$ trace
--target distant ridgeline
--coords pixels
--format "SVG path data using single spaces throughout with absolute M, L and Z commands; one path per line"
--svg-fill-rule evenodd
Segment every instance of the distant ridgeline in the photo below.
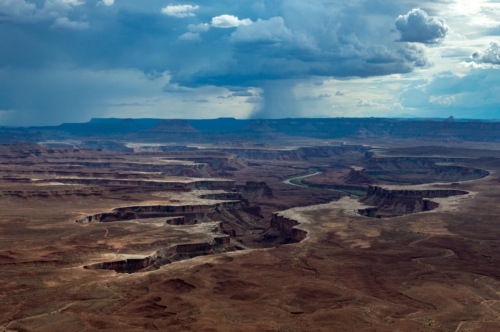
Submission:
M 30 137 L 43 138 L 61 137 L 118 136 L 129 140 L 148 141 L 171 138 L 195 140 L 225 140 L 270 139 L 291 136 L 299 136 L 325 139 L 344 138 L 372 138 L 383 137 L 406 138 L 429 138 L 439 140 L 500 141 L 500 122 L 481 120 L 456 120 L 451 117 L 447 119 L 399 119 L 377 118 L 308 118 L 286 119 L 252 120 L 239 120 L 232 118 L 224 118 L 201 120 L 128 119 L 108 118 L 93 119 L 86 123 L 69 123 L 51 127 L 7 128 L 0 128 L 0 141 L 7 142 L 16 137 L 17 142 L 21 136 L 28 142 Z

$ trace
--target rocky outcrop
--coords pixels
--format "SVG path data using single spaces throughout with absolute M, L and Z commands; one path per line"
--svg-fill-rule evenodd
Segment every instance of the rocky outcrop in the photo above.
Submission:
M 294 149 L 282 150 L 277 149 L 241 148 L 225 148 L 225 150 L 229 152 L 238 156 L 238 158 L 249 160 L 267 160 L 290 161 L 295 161 L 302 160 L 303 157 L 298 149 Z
M 342 183 L 336 184 L 324 184 L 313 182 L 312 180 L 308 179 L 302 179 L 301 183 L 310 187 L 323 189 L 342 190 L 364 191 L 366 191 L 367 187 L 366 185 L 356 185 L 340 184 Z
M 457 165 L 441 165 L 437 163 L 451 163 L 468 161 L 471 159 L 463 158 L 446 158 L 424 157 L 374 157 L 369 155 L 369 164 L 367 174 L 377 178 L 380 181 L 410 184 L 418 184 L 436 182 L 442 181 L 447 182 L 466 181 L 484 178 L 490 174 L 488 171 Z
M 262 213 L 261 208 L 259 205 L 254 205 L 250 206 L 243 206 L 240 210 L 248 214 L 259 217 L 262 217 Z
M 168 217 L 184 217 L 184 221 L 186 224 L 190 224 L 197 220 L 205 220 L 208 214 L 217 214 L 225 210 L 236 210 L 242 208 L 242 203 L 239 201 L 228 201 L 209 205 L 161 205 L 135 206 L 116 208 L 109 212 L 90 215 L 76 220 L 79 223 L 105 222 L 128 221 L 126 220 L 144 219 Z
M 9 157 L 15 155 L 18 157 L 39 156 L 44 153 L 47 153 L 47 148 L 41 145 L 34 143 L 14 143 L 10 144 L 0 144 L 0 157 Z
M 299 225 L 298 221 L 281 216 L 279 213 L 274 213 L 272 217 L 271 223 L 271 227 L 276 229 L 290 238 L 291 242 L 300 242 L 306 238 L 307 232 L 303 230 L 294 227 Z
M 265 198 L 272 198 L 273 194 L 272 189 L 268 186 L 266 182 L 247 181 L 245 185 L 236 185 L 236 190 L 240 193 L 242 197 L 248 200 L 253 200 Z
M 170 218 L 166 220 L 166 224 L 172 225 L 175 226 L 185 225 L 186 223 L 185 217 L 183 216 L 179 216 L 181 217 L 176 217 Z
M 54 190 L 36 190 L 38 191 L 31 190 L 21 191 L 17 190 L 5 191 L 0 191 L 0 197 L 13 197 L 25 199 L 30 198 L 44 198 L 51 199 L 49 198 L 59 199 L 67 197 L 98 197 L 103 196 L 103 192 L 97 188 L 86 188 L 84 189 L 70 189 L 66 190 L 62 189 Z
M 170 160 L 189 161 L 195 163 L 208 165 L 212 170 L 217 171 L 233 171 L 245 168 L 246 166 L 245 162 L 237 157 L 236 155 L 227 152 L 204 150 L 200 150 L 196 151 L 172 151 L 168 153 L 168 158 L 163 159 Z
M 241 159 L 258 160 L 271 160 L 294 161 L 307 160 L 311 158 L 328 158 L 334 156 L 338 156 L 346 153 L 355 152 L 365 153 L 368 149 L 368 147 L 359 145 L 339 145 L 337 146 L 303 147 L 292 149 L 282 149 L 260 148 L 224 148 L 224 150 L 236 155 Z
M 369 154 L 367 156 L 369 159 L 368 169 L 371 171 L 379 170 L 382 171 L 398 171 L 402 170 L 406 171 L 413 170 L 426 170 L 435 168 L 437 163 L 465 162 L 471 160 L 467 158 L 447 158 L 425 157 L 374 157 Z
M 460 195 L 465 195 L 469 192 L 455 189 L 423 189 L 419 190 L 411 189 L 389 189 L 376 186 L 369 186 L 367 196 L 359 201 L 367 205 L 374 206 L 377 208 L 369 208 L 357 211 L 362 215 L 379 218 L 393 217 L 395 216 L 421 212 L 430 211 L 438 207 L 439 204 L 429 199 L 434 198 L 443 198 Z
M 217 173 L 207 164 L 198 164 L 190 162 L 170 164 L 171 163 L 149 163 L 127 162 L 111 161 L 107 162 L 99 161 L 87 161 L 76 161 L 70 165 L 66 162 L 58 162 L 54 161 L 48 162 L 44 162 L 48 169 L 24 170 L 0 169 L 1 173 L 29 174 L 38 175 L 74 176 L 89 177 L 102 177 L 104 172 L 111 173 L 106 170 L 113 169 L 115 173 L 120 171 L 131 172 L 138 172 L 159 173 L 165 176 L 208 178 L 216 177 Z M 21 163 L 16 162 L 15 164 L 25 166 L 39 166 L 39 163 L 33 161 Z M 3 160 L 0 165 L 11 165 L 14 163 Z M 92 171 L 98 169 L 100 171 Z
M 354 167 L 352 167 L 351 170 L 347 176 L 341 178 L 342 181 L 347 184 L 362 185 L 367 185 L 371 184 L 375 182 L 375 180 L 368 175 L 366 173 L 364 168 Z
M 180 244 L 167 248 L 161 249 L 149 256 L 142 258 L 137 258 L 94 264 L 83 267 L 87 269 L 104 270 L 113 270 L 119 273 L 129 273 L 144 272 L 158 269 L 162 266 L 174 262 L 201 256 L 223 253 L 237 250 L 237 246 L 232 246 L 230 238 L 226 236 L 217 236 L 210 242 L 198 243 Z

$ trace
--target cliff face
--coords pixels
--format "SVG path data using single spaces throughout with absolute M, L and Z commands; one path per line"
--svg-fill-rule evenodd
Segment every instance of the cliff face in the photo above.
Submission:
M 358 185 L 364 185 L 371 184 L 375 182 L 373 178 L 366 174 L 364 169 L 360 169 L 352 168 L 349 174 L 345 177 L 341 178 L 342 179 L 344 183 Z
M 242 203 L 239 201 L 232 201 L 206 205 L 167 205 L 145 206 L 135 206 L 118 208 L 114 209 L 110 212 L 96 214 L 87 216 L 75 221 L 79 223 L 106 222 L 111 222 L 141 219 L 169 217 L 185 217 L 185 223 L 190 223 L 198 219 L 204 220 L 207 215 L 213 214 L 217 215 L 224 210 L 235 210 L 242 209 Z
M 445 158 L 423 157 L 372 157 L 368 154 L 366 158 L 370 158 L 368 168 L 371 170 L 392 171 L 406 170 L 419 170 L 432 169 L 436 166 L 436 162 L 446 163 L 453 162 L 464 162 L 470 160 L 466 158 Z
M 35 181 L 38 183 L 43 183 L 58 182 L 68 184 L 98 185 L 102 186 L 119 187 L 137 187 L 168 190 L 171 191 L 188 191 L 194 189 L 205 189 L 209 190 L 228 189 L 234 188 L 235 182 L 231 180 L 206 180 L 200 179 L 198 180 L 194 179 L 188 182 L 182 181 L 177 182 L 175 181 L 150 180 L 132 179 L 121 179 L 99 178 L 60 177 L 62 178 L 45 179 Z
M 306 231 L 295 228 L 295 226 L 299 225 L 299 222 L 279 215 L 278 213 L 274 213 L 272 217 L 271 223 L 271 227 L 278 230 L 287 236 L 293 241 L 290 242 L 300 242 L 305 239 L 307 235 Z
M 264 182 L 247 181 L 245 185 L 237 185 L 236 188 L 241 194 L 243 198 L 249 200 L 253 200 L 265 198 L 272 198 L 273 194 L 272 189 Z
M 403 197 L 430 198 L 447 197 L 461 195 L 465 195 L 469 193 L 467 191 L 452 189 L 429 189 L 423 190 L 401 189 L 393 190 L 395 189 L 386 189 L 382 187 L 376 186 L 369 186 L 367 196 L 363 200 L 367 200 L 371 197 L 376 197 L 386 199 L 390 199 L 396 197 Z
M 419 184 L 443 181 L 448 182 L 453 182 L 473 180 L 483 178 L 491 174 L 487 171 L 468 167 L 454 165 L 452 166 L 438 164 L 441 163 L 465 162 L 471 160 L 466 158 L 446 158 L 424 157 L 373 157 L 371 154 L 367 154 L 368 164 L 368 174 L 375 176 L 379 180 L 388 182 Z
M 369 208 L 357 211 L 362 215 L 379 218 L 390 217 L 433 210 L 439 206 L 439 204 L 430 200 L 430 198 L 443 198 L 453 196 L 469 194 L 465 191 L 452 189 L 444 189 L 436 190 L 432 189 L 424 190 L 399 190 L 387 189 L 376 186 L 369 186 L 367 196 L 359 200 L 367 205 L 376 206 L 376 208 Z
M 132 273 L 149 271 L 157 269 L 164 265 L 183 260 L 199 256 L 210 255 L 217 253 L 231 252 L 238 249 L 231 245 L 231 241 L 229 237 L 225 236 L 217 236 L 210 242 L 182 244 L 176 245 L 168 248 L 164 248 L 159 250 L 153 254 L 144 258 L 128 259 L 118 261 L 106 262 L 85 266 L 86 269 L 96 269 L 113 270 L 119 273 Z
M 78 165 L 69 166 L 65 163 L 47 162 L 46 164 L 52 167 L 61 169 L 53 170 L 40 170 L 32 171 L 32 174 L 38 174 L 64 176 L 88 176 L 88 173 L 76 171 L 79 169 L 85 168 L 90 169 L 115 169 L 123 171 L 136 172 L 142 172 L 161 173 L 168 176 L 199 177 L 212 178 L 216 173 L 206 164 L 177 164 L 143 163 L 123 162 L 109 161 L 111 162 L 77 161 Z M 90 177 L 99 176 L 100 171 L 94 170 Z M 25 166 L 31 166 L 35 165 L 34 161 L 25 164 Z M 4 166 L 10 164 L 3 162 Z M 1 170 L 5 173 L 8 170 Z
M 368 149 L 368 147 L 357 145 L 341 145 L 337 146 L 305 147 L 293 149 L 283 149 L 283 150 L 264 148 L 230 148 L 224 149 L 227 151 L 238 156 L 240 159 L 259 160 L 270 160 L 295 161 L 306 160 L 310 158 L 328 158 L 332 156 L 336 156 L 352 152 L 365 153 Z

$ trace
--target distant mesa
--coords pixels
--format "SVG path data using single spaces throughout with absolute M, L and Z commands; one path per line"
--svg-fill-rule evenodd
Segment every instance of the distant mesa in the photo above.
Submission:
M 454 122 L 455 120 L 453 116 L 450 116 L 443 121 L 447 122 Z
M 158 125 L 153 128 L 152 128 L 147 131 L 160 132 L 165 132 L 186 133 L 188 132 L 193 133 L 198 133 L 199 131 L 192 127 L 187 120 L 162 120 Z
M 260 120 L 256 120 L 251 122 L 246 126 L 242 129 L 242 131 L 249 132 L 275 132 L 276 130 L 269 126 L 265 121 Z
M 129 118 L 125 119 L 123 119 L 120 121 L 120 125 L 135 125 L 137 124 L 133 119 Z

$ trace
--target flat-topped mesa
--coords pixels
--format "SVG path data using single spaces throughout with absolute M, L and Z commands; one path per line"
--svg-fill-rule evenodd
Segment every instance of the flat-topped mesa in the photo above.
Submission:
M 386 197 L 390 198 L 400 196 L 414 197 L 431 198 L 444 198 L 452 196 L 463 195 L 469 194 L 468 192 L 463 190 L 451 189 L 396 189 L 386 188 L 379 186 L 369 186 L 368 189 L 367 196 L 361 200 L 365 201 L 368 200 L 370 196 Z
M 156 126 L 147 131 L 154 132 L 161 132 L 182 133 L 198 133 L 199 131 L 192 127 L 187 120 L 179 120 L 174 119 L 170 120 L 163 120 Z
M 196 221 L 201 220 L 210 219 L 210 215 L 217 215 L 224 210 L 237 210 L 242 208 L 242 201 L 228 201 L 208 205 L 204 204 L 198 205 L 157 205 L 135 206 L 116 208 L 109 212 L 101 213 L 87 216 L 76 220 L 77 223 L 108 222 L 124 221 L 140 219 L 147 219 L 167 217 L 184 217 L 185 223 L 190 224 Z
M 224 150 L 236 155 L 240 158 L 251 160 L 275 160 L 292 161 L 307 160 L 310 158 L 328 158 L 332 156 L 336 156 L 354 152 L 364 153 L 368 148 L 360 145 L 346 145 L 344 146 L 331 146 L 309 147 L 290 148 L 284 149 L 262 148 L 228 147 L 224 147 Z
M 437 157 L 426 157 L 404 156 L 397 156 L 391 157 L 381 156 L 377 156 L 370 152 L 365 155 L 369 158 L 368 170 L 382 170 L 386 171 L 399 170 L 410 170 L 431 169 L 435 167 L 437 162 L 438 163 L 467 162 L 471 158 Z
M 438 207 L 439 204 L 428 199 L 433 198 L 445 198 L 453 196 L 470 194 L 466 191 L 453 189 L 397 189 L 385 188 L 377 186 L 369 186 L 367 196 L 359 200 L 367 205 L 376 207 L 359 210 L 358 213 L 369 217 L 380 218 L 385 218 L 421 212 L 430 211 Z
M 168 152 L 168 156 L 162 159 L 168 160 L 189 161 L 194 163 L 205 164 L 209 165 L 212 170 L 216 171 L 224 170 L 227 171 L 233 171 L 245 168 L 246 167 L 246 163 L 235 155 L 225 151 L 201 150 L 195 151 L 172 151 Z
M 443 165 L 439 163 L 446 163 L 465 162 L 471 160 L 468 158 L 450 158 L 428 157 L 376 157 L 370 157 L 368 164 L 367 174 L 376 176 L 377 180 L 392 183 L 413 184 L 417 184 L 439 182 L 453 182 L 474 180 L 484 178 L 490 174 L 488 171 L 459 165 Z
M 100 270 L 113 270 L 119 273 L 128 273 L 145 272 L 159 269 L 161 266 L 196 257 L 224 253 L 239 250 L 237 246 L 232 245 L 230 237 L 223 235 L 218 235 L 208 242 L 198 243 L 179 244 L 171 247 L 161 249 L 149 256 L 142 258 L 137 258 L 108 262 L 100 263 L 84 266 L 85 269 Z
M 180 163 L 164 162 L 160 163 L 134 162 L 106 161 L 77 161 L 78 166 L 93 169 L 105 169 L 112 168 L 126 171 L 149 172 L 157 172 L 167 176 L 177 176 L 200 177 L 211 177 L 216 173 L 206 164 L 198 164 L 191 162 Z M 53 162 L 48 165 L 54 166 L 67 167 L 67 163 L 57 163 Z
M 56 177 L 58 178 L 44 179 L 37 180 L 38 183 L 44 183 L 57 182 L 67 184 L 96 185 L 114 187 L 136 187 L 158 189 L 173 191 L 186 191 L 198 189 L 216 190 L 221 189 L 229 190 L 235 187 L 235 181 L 232 180 L 203 178 L 187 178 L 184 180 L 173 180 L 157 179 L 153 180 L 137 179 L 98 178 L 65 177 Z

